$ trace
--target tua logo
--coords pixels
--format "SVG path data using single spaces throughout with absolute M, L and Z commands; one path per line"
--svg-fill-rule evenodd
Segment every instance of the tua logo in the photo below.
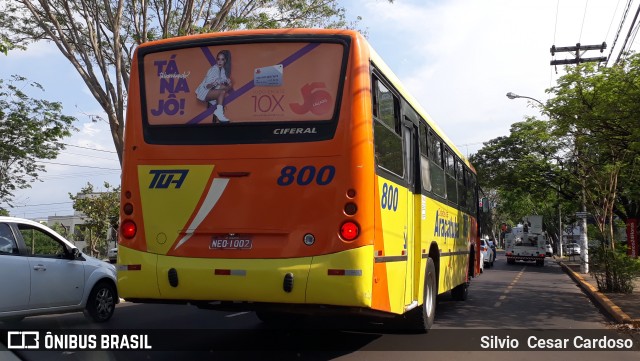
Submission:
M 167 189 L 173 183 L 175 189 L 179 189 L 182 185 L 189 171 L 187 170 L 150 170 L 148 173 L 154 175 L 149 186 L 149 189 Z
M 314 114 L 319 115 L 325 114 L 331 110 L 333 106 L 333 101 L 331 95 L 325 90 L 326 86 L 324 82 L 314 82 L 305 84 L 301 89 L 301 92 L 304 102 L 303 104 L 295 103 L 290 103 L 289 105 L 292 111 L 297 114 L 304 114 L 310 111 Z

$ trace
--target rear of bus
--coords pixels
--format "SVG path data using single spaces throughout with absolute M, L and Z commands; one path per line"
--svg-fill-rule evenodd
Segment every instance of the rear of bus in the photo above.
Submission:
M 121 297 L 133 302 L 187 302 L 205 304 L 214 301 L 244 302 L 245 309 L 255 309 L 257 305 L 327 305 L 372 308 L 374 216 L 374 173 L 368 50 L 362 37 L 353 31 L 289 30 L 283 31 L 249 31 L 203 35 L 165 40 L 141 45 L 133 58 L 125 139 L 122 186 L 121 228 L 118 259 L 118 286 Z M 222 67 L 230 84 L 220 105 L 220 91 L 205 92 L 218 86 L 205 84 L 213 73 L 220 74 Z M 202 98 L 204 93 L 214 96 L 215 103 Z M 224 54 L 225 64 L 219 67 L 218 56 Z M 221 122 L 219 104 L 228 122 Z

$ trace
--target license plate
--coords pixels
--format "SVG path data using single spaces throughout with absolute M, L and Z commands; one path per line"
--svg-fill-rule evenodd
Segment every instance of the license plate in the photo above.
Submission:
M 222 235 L 220 236 L 213 236 L 211 244 L 209 249 L 224 250 L 237 250 L 252 249 L 252 240 L 249 236 L 235 235 L 232 236 L 228 235 Z

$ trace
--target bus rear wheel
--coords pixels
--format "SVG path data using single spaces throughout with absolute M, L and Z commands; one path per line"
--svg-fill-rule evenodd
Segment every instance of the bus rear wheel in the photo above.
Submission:
M 433 325 L 435 315 L 437 291 L 435 266 L 432 258 L 428 258 L 425 276 L 424 295 L 424 302 L 421 306 L 407 312 L 404 316 L 405 325 L 410 330 L 419 333 L 426 333 Z

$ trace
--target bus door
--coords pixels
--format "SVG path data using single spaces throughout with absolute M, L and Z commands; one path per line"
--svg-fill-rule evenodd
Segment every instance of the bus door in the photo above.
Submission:
M 417 283 L 420 279 L 419 274 L 415 270 L 420 267 L 421 252 L 419 249 L 420 245 L 419 234 L 416 230 L 416 225 L 420 223 L 416 221 L 416 212 L 420 210 L 416 206 L 416 190 L 416 170 L 417 158 L 419 154 L 417 151 L 418 141 L 418 132 L 414 123 L 405 115 L 402 124 L 403 151 L 406 170 L 405 174 L 407 185 L 407 206 L 406 213 L 407 219 L 404 233 L 405 249 L 405 253 L 407 258 L 406 267 L 405 290 L 404 298 L 406 306 L 410 305 L 413 301 L 418 300 L 417 295 L 418 290 Z

